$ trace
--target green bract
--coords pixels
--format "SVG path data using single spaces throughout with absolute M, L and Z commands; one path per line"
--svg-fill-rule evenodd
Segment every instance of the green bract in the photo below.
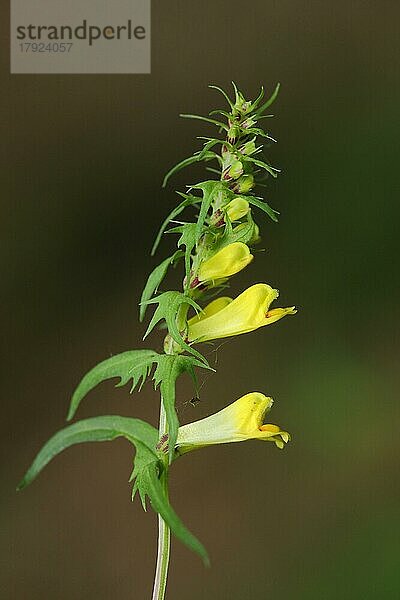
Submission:
M 229 285 L 231 277 L 245 268 L 251 272 L 252 247 L 260 241 L 259 227 L 255 220 L 254 209 L 260 210 L 276 223 L 278 213 L 259 195 L 270 177 L 276 177 L 279 171 L 264 157 L 262 141 L 275 142 L 274 138 L 260 127 L 260 120 L 271 116 L 263 114 L 276 98 L 280 85 L 263 104 L 264 89 L 254 100 L 247 100 L 234 83 L 234 99 L 220 88 L 209 86 L 222 94 L 228 105 L 227 109 L 213 111 L 207 116 L 187 114 L 181 116 L 204 122 L 204 127 L 217 126 L 220 137 L 201 136 L 203 146 L 171 169 L 164 178 L 163 187 L 175 173 L 195 163 L 213 163 L 207 170 L 217 176 L 195 184 L 179 195 L 182 199 L 165 218 L 156 237 L 151 254 L 155 253 L 167 232 L 169 240 L 176 234 L 176 250 L 152 269 L 142 294 L 140 304 L 140 322 L 146 317 L 146 309 L 155 305 L 144 339 L 159 326 L 167 330 L 161 352 L 150 349 L 129 350 L 102 361 L 85 375 L 73 394 L 67 420 L 73 419 L 83 398 L 103 381 L 118 378 L 117 387 L 130 383 L 130 392 L 141 390 L 144 383 L 151 378 L 161 394 L 159 429 L 132 417 L 104 416 L 79 421 L 58 432 L 43 446 L 20 484 L 19 490 L 31 483 L 49 461 L 64 449 L 81 442 L 110 441 L 118 437 L 126 438 L 135 447 L 134 466 L 130 481 L 133 482 L 132 498 L 138 493 L 145 509 L 147 496 L 153 508 L 159 515 L 159 548 L 153 599 L 164 600 L 169 552 L 169 531 L 173 533 L 207 562 L 208 558 L 204 548 L 177 517 L 168 500 L 168 477 L 171 463 L 189 448 L 249 439 L 266 439 L 274 441 L 281 449 L 290 436 L 275 425 L 263 424 L 262 416 L 273 400 L 259 392 L 248 394 L 216 415 L 181 427 L 176 409 L 176 382 L 180 375 L 187 373 L 193 380 L 197 398 L 198 392 L 196 369 L 213 370 L 196 346 L 200 342 L 239 335 L 276 322 L 287 314 L 295 314 L 295 308 L 269 308 L 278 291 L 264 282 L 250 286 L 233 300 L 227 295 L 217 295 Z M 166 282 L 170 266 L 182 265 L 182 290 L 168 290 Z M 195 216 L 194 220 L 175 221 L 186 211 Z

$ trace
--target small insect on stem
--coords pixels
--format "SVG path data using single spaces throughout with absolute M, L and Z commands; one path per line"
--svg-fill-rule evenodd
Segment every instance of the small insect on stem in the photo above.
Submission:
M 181 409 L 182 407 L 182 413 L 186 410 L 189 405 L 193 406 L 191 407 L 196 407 L 201 401 L 199 395 L 195 395 L 189 400 L 185 400 L 182 404 Z
M 189 403 L 194 407 L 199 403 L 201 402 L 201 401 L 200 397 L 196 395 L 197 396 L 192 397 L 190 401 L 189 399 Z

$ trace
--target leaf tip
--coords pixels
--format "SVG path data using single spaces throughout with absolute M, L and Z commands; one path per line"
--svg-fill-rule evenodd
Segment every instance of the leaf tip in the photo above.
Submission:
M 23 490 L 28 484 L 28 483 L 25 477 L 23 477 L 23 478 L 18 484 L 16 487 L 16 491 L 18 492 Z

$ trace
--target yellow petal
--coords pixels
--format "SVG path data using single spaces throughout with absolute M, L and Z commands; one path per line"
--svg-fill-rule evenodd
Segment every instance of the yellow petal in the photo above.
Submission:
M 188 324 L 189 326 L 211 316 L 215 314 L 224 308 L 233 301 L 230 297 L 219 297 L 212 301 L 204 307 L 202 311 L 190 319 L 189 318 Z
M 180 427 L 178 432 L 177 445 L 177 451 L 181 454 L 193 449 L 210 445 L 243 441 L 251 439 L 257 439 L 275 442 L 279 448 L 290 439 L 288 434 L 275 425 L 262 425 L 263 418 L 272 406 L 272 399 L 257 391 L 247 394 L 220 411 L 204 419 Z
M 287 314 L 295 314 L 296 310 L 292 307 L 285 309 L 274 309 L 275 311 L 269 311 L 269 307 L 273 300 L 277 298 L 279 294 L 278 290 L 274 289 L 266 284 L 255 284 L 246 290 L 221 310 L 207 318 L 202 319 L 189 325 L 189 340 L 198 342 L 228 337 L 245 333 L 252 331 L 260 327 L 273 323 Z
M 271 424 L 265 424 L 259 427 L 260 434 L 257 439 L 275 442 L 278 448 L 282 449 L 286 443 L 290 440 L 290 436 L 288 432 L 281 430 L 279 426 Z
M 288 314 L 293 315 L 297 313 L 295 306 L 291 306 L 293 307 L 282 308 L 278 308 L 274 309 L 268 311 L 265 316 L 265 321 L 266 319 L 265 325 L 274 323 L 275 322 L 279 320 Z
M 198 271 L 197 276 L 200 282 L 217 280 L 228 277 L 237 273 L 247 266 L 253 258 L 247 245 L 241 242 L 235 242 L 223 248 L 213 256 L 201 264 Z

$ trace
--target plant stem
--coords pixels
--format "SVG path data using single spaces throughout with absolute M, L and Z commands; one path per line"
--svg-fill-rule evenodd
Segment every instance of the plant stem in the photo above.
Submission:
M 168 571 L 170 552 L 170 529 L 159 514 L 158 517 L 158 548 L 156 568 L 153 591 L 152 600 L 164 600 L 167 582 Z M 166 416 L 162 398 L 161 400 L 160 408 L 159 431 L 160 437 L 166 432 L 167 428 Z M 168 467 L 166 463 L 165 469 L 161 477 L 161 482 L 167 495 L 168 495 Z

